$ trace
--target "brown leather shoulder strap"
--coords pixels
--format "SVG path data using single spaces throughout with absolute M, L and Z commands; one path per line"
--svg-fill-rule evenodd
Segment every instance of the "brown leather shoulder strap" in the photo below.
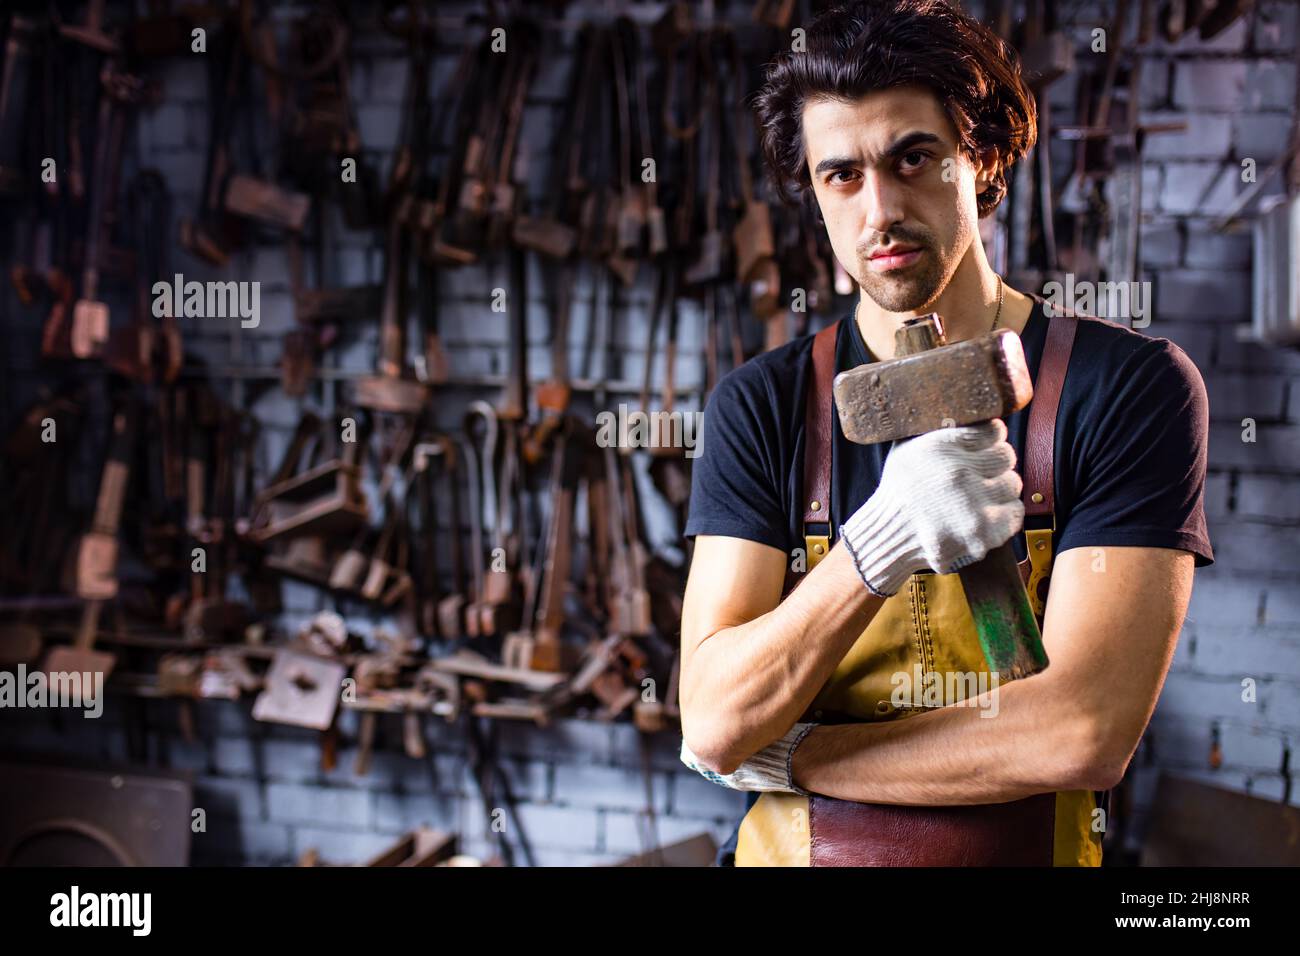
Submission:
M 804 523 L 830 522 L 830 495 L 833 429 L 832 425 L 833 405 L 832 385 L 835 374 L 837 334 L 842 321 L 838 320 L 814 336 L 812 352 L 812 373 L 806 394 L 804 459 L 803 463 Z
M 1034 386 L 1034 395 L 1030 403 L 1025 448 L 1023 495 L 1026 516 L 1041 516 L 1054 514 L 1054 443 L 1058 408 L 1077 327 L 1077 318 L 1060 315 L 1049 319 L 1044 348 Z

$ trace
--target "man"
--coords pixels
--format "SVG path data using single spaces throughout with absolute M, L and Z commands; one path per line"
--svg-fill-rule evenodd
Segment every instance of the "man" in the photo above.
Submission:
M 985 864 L 1100 865 L 1106 791 L 1120 781 L 1155 706 L 1186 610 L 1194 567 L 1213 562 L 1202 508 L 1208 411 L 1201 375 L 1178 346 L 1096 318 L 1051 317 L 1043 300 L 1009 288 L 989 267 L 976 226 L 1004 197 L 1007 170 L 1035 144 L 1036 111 L 1013 52 L 987 28 L 940 0 L 852 3 L 823 14 L 807 31 L 806 52 L 786 52 L 771 64 L 756 103 L 765 161 L 788 198 L 815 202 L 838 260 L 861 288 L 857 308 L 820 337 L 823 368 L 811 335 L 759 356 L 722 379 L 707 404 L 702 455 L 696 460 L 687 533 L 696 538 L 682 618 L 682 759 L 719 784 L 753 792 L 736 840 L 735 864 Z M 833 373 L 894 356 L 894 333 L 907 318 L 939 312 L 951 343 L 1003 328 L 1022 337 L 1036 399 L 1004 421 L 944 430 L 889 445 L 856 445 L 845 440 L 834 413 L 826 430 L 808 427 Z M 942 699 L 946 706 L 892 693 L 914 672 L 988 675 L 956 573 L 1010 538 L 1023 570 L 1051 576 L 1041 627 L 1050 666 L 1031 677 Z M 815 490 L 817 468 L 829 474 L 829 493 Z M 825 522 L 825 540 L 809 533 L 817 520 Z

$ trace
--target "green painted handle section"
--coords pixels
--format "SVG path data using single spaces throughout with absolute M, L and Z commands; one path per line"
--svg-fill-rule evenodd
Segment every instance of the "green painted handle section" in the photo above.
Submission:
M 959 574 L 989 669 L 997 674 L 1000 682 L 1026 677 L 1044 670 L 1049 663 L 1035 616 L 1015 562 L 1014 552 L 1009 542 L 988 553 L 984 560 L 960 570 Z

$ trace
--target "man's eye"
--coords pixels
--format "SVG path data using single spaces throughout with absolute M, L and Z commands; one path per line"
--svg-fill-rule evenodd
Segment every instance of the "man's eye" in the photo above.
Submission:
M 918 151 L 912 151 L 903 155 L 904 164 L 905 168 L 912 169 L 916 169 L 923 165 L 929 159 L 926 153 Z
M 843 169 L 834 171 L 829 178 L 831 182 L 837 184 L 847 182 L 849 179 L 840 179 L 841 176 L 847 177 L 851 177 L 855 174 L 852 170 Z

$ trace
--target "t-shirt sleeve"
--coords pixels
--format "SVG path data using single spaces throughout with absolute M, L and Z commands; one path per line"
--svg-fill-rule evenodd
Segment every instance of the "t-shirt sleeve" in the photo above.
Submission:
M 685 534 L 689 537 L 702 534 L 744 538 L 783 550 L 787 547 L 788 525 L 777 476 L 778 422 L 772 393 L 760 369 L 751 364 L 737 368 L 723 377 L 711 393 L 704 411 L 699 454 L 693 463 L 689 511 Z
M 1173 548 L 1193 552 L 1197 568 L 1214 562 L 1206 523 L 1203 499 L 1207 465 L 1208 403 L 1202 376 L 1184 351 L 1168 340 L 1156 339 L 1136 350 L 1116 379 L 1120 384 L 1110 395 L 1096 396 L 1102 403 L 1098 424 L 1084 431 L 1075 498 L 1064 527 L 1059 531 L 1057 550 L 1105 545 Z

